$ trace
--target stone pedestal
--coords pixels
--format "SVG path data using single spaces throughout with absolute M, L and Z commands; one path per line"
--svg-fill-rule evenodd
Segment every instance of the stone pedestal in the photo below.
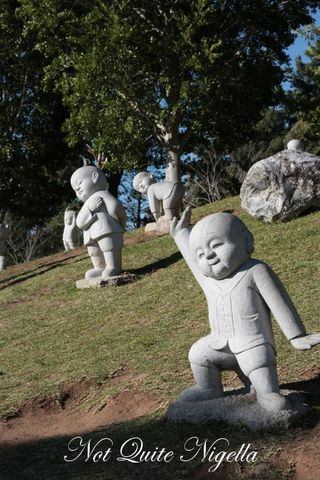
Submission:
M 145 233 L 151 235 L 164 235 L 170 233 L 170 222 L 171 221 L 167 220 L 164 216 L 159 218 L 157 222 L 154 222 L 146 224 L 145 229 Z
M 115 286 L 121 285 L 135 281 L 138 277 L 136 275 L 129 273 L 123 273 L 122 275 L 116 276 L 111 277 L 107 279 L 103 279 L 100 277 L 93 279 L 81 279 L 76 281 L 76 285 L 77 289 L 96 288 L 101 288 L 112 285 Z
M 227 393 L 224 397 L 207 401 L 195 402 L 174 401 L 169 405 L 166 416 L 169 419 L 176 422 L 185 422 L 199 424 L 217 421 L 222 421 L 232 425 L 244 426 L 253 431 L 259 431 L 277 428 L 287 429 L 307 413 L 310 407 L 303 403 L 303 396 L 295 391 L 281 390 L 281 393 L 287 397 L 291 405 L 291 409 L 278 412 L 272 412 L 264 410 L 256 400 L 256 396 L 253 392 L 241 394 L 242 390 Z

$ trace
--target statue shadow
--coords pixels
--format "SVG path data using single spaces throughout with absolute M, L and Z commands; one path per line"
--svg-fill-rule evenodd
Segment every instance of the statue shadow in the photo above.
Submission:
M 202 424 L 175 423 L 167 420 L 160 412 L 147 416 L 108 425 L 103 425 L 89 431 L 68 435 L 54 436 L 50 438 L 32 439 L 26 438 L 19 443 L 6 444 L 0 441 L 0 480 L 56 480 L 60 479 L 77 480 L 116 480 L 120 479 L 161 480 L 176 478 L 191 479 L 201 460 L 201 455 L 186 463 L 181 462 L 181 455 L 192 455 L 183 448 L 188 439 L 198 437 L 202 441 L 207 439 L 209 445 L 219 438 L 227 438 L 235 450 L 243 443 L 254 445 L 258 440 L 269 444 L 270 432 L 255 432 L 221 422 Z M 137 463 L 119 460 L 122 445 L 127 441 L 127 447 L 123 451 L 128 453 L 137 439 L 141 439 L 144 451 L 166 450 L 175 452 L 171 462 L 158 461 L 150 462 L 138 461 Z M 305 400 L 315 407 L 320 405 L 320 376 L 313 379 L 283 384 L 281 388 L 294 390 L 305 395 Z M 277 433 L 285 441 L 290 440 L 293 430 L 299 438 L 305 434 L 300 429 L 307 430 L 319 424 L 320 416 L 314 408 L 297 427 L 290 428 L 289 438 L 284 430 Z M 110 442 L 103 439 L 112 439 L 111 456 L 104 460 L 98 455 L 95 461 L 90 452 L 96 453 L 101 450 L 106 450 Z M 76 437 L 81 437 L 83 448 L 73 449 L 77 445 L 77 440 L 68 448 L 69 442 Z M 208 478 L 217 478 L 211 473 Z
M 147 416 L 142 418 L 99 427 L 94 430 L 70 435 L 56 436 L 49 438 L 27 440 L 13 444 L 0 444 L 0 480 L 63 480 L 139 480 L 171 480 L 175 478 L 182 478 L 191 479 L 190 475 L 199 465 L 201 461 L 201 453 L 193 459 L 193 454 L 185 450 L 184 445 L 188 439 L 197 437 L 203 441 L 207 440 L 208 444 L 212 444 L 219 438 L 228 438 L 235 449 L 244 443 L 249 443 L 260 436 L 254 433 L 228 426 L 222 423 L 208 424 L 195 425 L 184 423 L 173 423 L 162 417 Z M 145 451 L 159 451 L 164 448 L 166 452 L 173 452 L 173 458 L 168 463 L 163 460 L 147 461 L 140 460 L 139 456 L 133 461 L 124 461 L 118 458 L 127 455 L 135 450 L 135 445 Z M 111 455 L 105 460 L 99 455 L 98 451 L 106 451 L 112 442 Z M 184 463 L 181 459 L 181 455 L 191 460 Z M 84 448 L 80 448 L 80 436 Z M 70 445 L 71 439 L 76 438 Z M 209 478 L 216 478 L 210 474 Z M 126 447 L 121 448 L 126 442 Z
M 72 257 L 66 257 L 66 258 L 39 265 L 33 269 L 11 277 L 6 278 L 0 281 L 0 290 L 3 290 L 7 288 L 16 284 L 21 283 L 34 277 L 45 274 L 47 272 L 56 268 L 73 263 L 76 263 L 85 260 L 87 255 L 83 254 L 81 256 L 79 255 Z
M 316 407 L 320 406 L 320 374 L 315 377 L 309 380 L 304 380 L 300 381 L 281 384 L 280 387 L 282 389 L 293 390 L 298 392 L 304 395 L 306 403 L 312 406 Z
M 165 268 L 166 268 L 180 260 L 182 256 L 180 252 L 176 252 L 165 258 L 156 261 L 139 268 L 133 269 L 129 269 L 128 272 L 135 275 L 146 275 L 151 274 L 160 269 Z

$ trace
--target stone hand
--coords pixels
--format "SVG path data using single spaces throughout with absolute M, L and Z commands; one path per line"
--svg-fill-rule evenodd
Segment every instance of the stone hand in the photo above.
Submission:
M 312 334 L 301 337 L 295 338 L 290 341 L 293 347 L 299 350 L 303 350 L 310 349 L 314 346 L 318 344 L 320 344 L 320 333 L 315 333 L 317 334 Z
M 99 210 L 102 207 L 104 203 L 102 198 L 100 197 L 93 197 L 95 198 L 90 198 L 88 201 L 88 206 L 91 212 L 95 212 Z
M 179 221 L 175 216 L 173 219 L 170 224 L 170 231 L 171 235 L 173 238 L 180 232 L 189 226 L 191 218 L 191 211 L 190 207 L 187 207 L 182 214 L 181 218 Z

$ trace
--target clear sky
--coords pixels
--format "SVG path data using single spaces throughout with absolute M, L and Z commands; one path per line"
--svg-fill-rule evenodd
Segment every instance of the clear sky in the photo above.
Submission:
M 301 37 L 298 37 L 292 46 L 289 47 L 288 52 L 291 58 L 292 65 L 296 64 L 295 63 L 295 58 L 300 55 L 301 55 L 304 60 L 307 60 L 307 57 L 305 57 L 304 53 L 307 47 L 307 43 L 305 39 Z M 320 11 L 318 11 L 314 17 L 315 18 L 315 22 L 317 26 L 320 26 Z

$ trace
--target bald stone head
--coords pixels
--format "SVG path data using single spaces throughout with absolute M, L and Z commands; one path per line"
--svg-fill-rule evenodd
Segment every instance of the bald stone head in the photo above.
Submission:
M 94 166 L 85 166 L 76 170 L 71 177 L 71 185 L 76 194 L 77 198 L 81 201 L 84 202 L 95 192 L 107 189 L 107 180 L 105 175 L 101 170 Z
M 156 183 L 156 181 L 152 175 L 151 175 L 147 172 L 141 172 L 137 174 L 136 174 L 133 180 L 133 185 L 134 189 L 144 195 L 147 193 L 148 189 L 151 184 Z
M 303 151 L 304 146 L 302 141 L 298 139 L 291 139 L 287 144 L 287 148 L 288 150 L 297 151 Z
M 239 267 L 249 259 L 254 249 L 254 241 L 253 236 L 244 223 L 238 218 L 227 213 L 216 213 L 208 216 L 199 221 L 193 228 L 190 234 L 189 243 L 196 262 L 198 266 L 204 275 L 220 280 L 226 278 L 236 271 Z

